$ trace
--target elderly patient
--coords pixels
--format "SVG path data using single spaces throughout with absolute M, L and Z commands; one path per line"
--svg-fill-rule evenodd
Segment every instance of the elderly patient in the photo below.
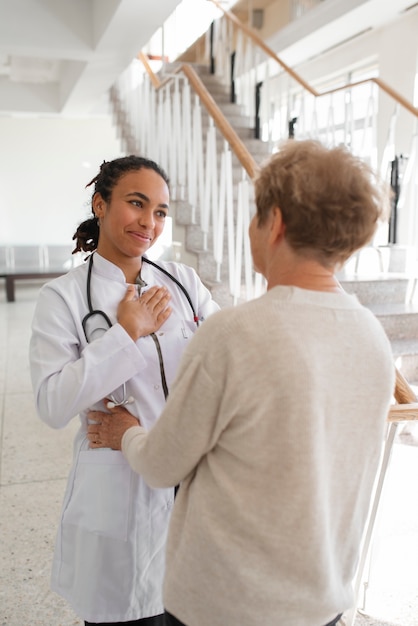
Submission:
M 257 299 L 213 314 L 198 331 L 186 349 L 162 416 L 148 433 L 123 407 L 90 414 L 89 438 L 91 447 L 120 448 L 130 464 L 154 488 L 180 485 L 170 523 L 163 591 L 167 625 L 204 626 L 332 626 L 353 603 L 352 586 L 384 433 L 385 422 L 394 389 L 394 369 L 389 342 L 378 320 L 338 283 L 336 272 L 353 253 L 370 241 L 380 220 L 387 218 L 388 192 L 367 165 L 341 147 L 329 149 L 314 141 L 286 141 L 258 173 L 255 182 L 256 211 L 249 229 L 254 268 L 267 279 L 267 292 Z

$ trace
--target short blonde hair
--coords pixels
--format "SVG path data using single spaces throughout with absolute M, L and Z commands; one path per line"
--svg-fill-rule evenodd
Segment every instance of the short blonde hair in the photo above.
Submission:
M 261 168 L 254 180 L 258 222 L 262 226 L 271 210 L 277 207 L 281 210 L 285 227 L 285 238 L 292 248 L 304 254 L 313 255 L 324 264 L 340 264 L 346 261 L 350 255 L 368 243 L 372 238 L 380 221 L 388 218 L 390 202 L 390 189 L 363 160 L 353 155 L 344 147 L 327 148 L 316 140 L 299 140 L 290 139 L 283 143 L 278 150 Z

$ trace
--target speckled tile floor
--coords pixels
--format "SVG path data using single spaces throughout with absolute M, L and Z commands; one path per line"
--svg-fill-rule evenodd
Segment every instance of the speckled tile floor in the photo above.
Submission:
M 16 286 L 16 303 L 7 303 L 0 283 L 0 626 L 81 626 L 82 620 L 72 612 L 66 603 L 49 589 L 50 564 L 66 475 L 70 465 L 72 442 L 77 423 L 61 431 L 51 430 L 37 418 L 34 410 L 27 355 L 31 320 L 37 292 L 37 286 Z M 418 498 L 417 494 L 418 460 L 418 435 L 399 437 L 394 447 L 375 531 L 370 563 L 365 576 L 369 583 L 361 589 L 359 604 L 363 610 L 357 613 L 353 626 L 418 626 Z
M 69 608 L 66 603 L 49 589 L 50 564 L 59 512 L 72 452 L 72 438 L 76 426 L 60 431 L 51 430 L 36 417 L 30 381 L 28 358 L 28 345 L 30 334 L 30 325 L 37 292 L 37 287 L 16 286 L 16 303 L 7 303 L 3 292 L 4 286 L 0 284 L 0 521 L 0 626 L 73 626 L 84 624 Z

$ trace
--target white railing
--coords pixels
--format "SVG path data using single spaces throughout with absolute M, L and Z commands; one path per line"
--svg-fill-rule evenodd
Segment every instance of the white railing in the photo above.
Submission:
M 290 9 L 291 15 L 291 19 L 293 20 L 297 19 L 309 11 L 317 6 L 325 0 L 291 0 Z
M 257 86 L 261 84 L 259 117 L 262 134 L 260 138 L 272 145 L 272 149 L 289 134 L 289 123 L 292 119 L 296 120 L 294 128 L 296 138 L 315 137 L 331 145 L 343 143 L 360 156 L 369 160 L 373 166 L 377 166 L 376 123 L 378 96 L 378 86 L 373 83 L 363 83 L 338 91 L 328 92 L 322 96 L 306 88 L 306 83 L 300 81 L 277 63 L 240 29 L 235 33 L 231 22 L 224 18 L 219 18 L 214 25 L 214 45 L 216 74 L 228 86 L 230 78 L 232 45 L 234 41 L 234 61 L 236 102 L 242 106 L 244 111 L 251 119 L 255 120 L 255 97 Z
M 172 199 L 189 202 L 191 222 L 197 225 L 201 234 L 198 243 L 194 245 L 210 253 L 214 265 L 206 260 L 206 267 L 200 271 L 208 281 L 227 281 L 233 302 L 252 297 L 263 288 L 263 281 L 252 271 L 247 232 L 249 220 L 253 210 L 251 199 L 251 175 L 242 168 L 236 175 L 236 158 L 221 138 L 216 125 L 209 118 L 184 74 L 165 75 L 165 85 L 155 88 L 139 61 L 135 61 L 114 86 L 126 113 L 126 122 L 130 128 L 135 149 L 160 163 L 170 175 Z M 372 76 L 359 76 L 325 85 L 322 92 L 311 87 L 279 60 L 274 59 L 268 50 L 225 17 L 221 17 L 214 23 L 212 51 L 215 55 L 216 75 L 229 86 L 231 71 L 231 54 L 234 53 L 236 101 L 250 120 L 250 125 L 255 126 L 255 91 L 260 86 L 259 117 L 260 138 L 271 153 L 281 140 L 288 137 L 290 129 L 296 139 L 314 137 L 329 145 L 344 144 L 388 178 L 395 155 L 395 140 L 401 105 L 408 105 L 393 99 L 393 112 L 382 155 L 379 159 L 377 140 L 378 106 L 382 96 L 382 82 Z M 398 206 L 408 240 L 399 242 L 418 249 L 418 228 L 415 208 L 418 201 L 418 142 L 416 132 L 412 139 L 410 152 L 405 157 L 406 168 L 402 175 L 401 195 Z M 374 240 L 374 245 L 386 244 L 388 240 L 388 225 L 381 227 Z M 210 66 L 210 48 L 207 41 L 205 63 Z M 392 95 L 387 88 L 385 98 Z M 417 113 L 411 106 L 411 114 Z
M 396 133 L 401 132 L 402 116 L 410 115 L 416 128 L 418 110 L 376 76 L 376 68 L 370 67 L 356 73 L 334 79 L 332 83 L 312 87 L 286 65 L 255 36 L 250 36 L 246 27 L 240 29 L 225 15 L 214 21 L 212 36 L 213 40 L 212 53 L 217 77 L 226 85 L 230 85 L 231 69 L 231 54 L 234 53 L 234 90 L 236 101 L 250 118 L 255 128 L 258 113 L 257 124 L 260 130 L 260 139 L 265 142 L 271 152 L 275 150 L 280 141 L 288 137 L 290 130 L 296 139 L 315 138 L 330 146 L 344 144 L 355 154 L 365 160 L 389 182 L 392 164 L 395 157 Z M 418 251 L 418 231 L 416 213 L 418 198 L 418 143 L 414 132 L 408 153 L 403 155 L 407 170 L 401 174 L 401 195 L 398 206 L 401 223 L 399 243 L 412 246 Z M 379 107 L 383 101 L 393 109 L 390 125 L 382 142 L 384 132 L 379 124 Z M 259 96 L 259 110 L 255 111 L 256 91 Z M 387 229 L 380 236 L 385 236 Z
M 172 198 L 190 203 L 190 222 L 198 226 L 201 234 L 193 246 L 209 253 L 214 263 L 207 262 L 199 271 L 207 281 L 228 283 L 232 303 L 252 298 L 265 287 L 263 281 L 253 270 L 247 235 L 249 221 L 254 210 L 251 200 L 251 178 L 243 168 L 234 178 L 234 157 L 228 145 L 219 138 L 219 131 L 202 107 L 199 98 L 193 93 L 186 77 L 182 74 L 173 74 L 158 91 L 152 85 L 140 62 L 136 60 L 115 85 L 126 114 L 126 121 L 134 138 L 135 150 L 154 159 L 162 165 L 170 177 Z M 324 107 L 318 108 L 318 98 L 301 90 L 294 80 L 281 75 L 266 82 L 269 99 L 262 100 L 263 112 L 274 102 L 273 117 L 263 117 L 261 126 L 264 141 L 272 151 L 280 139 L 288 136 L 288 120 L 295 116 L 294 134 L 296 138 L 316 137 L 329 144 L 343 143 L 376 167 L 376 118 L 377 86 L 373 83 L 360 84 L 356 89 L 361 89 L 365 113 L 362 118 L 356 112 L 357 100 L 352 96 L 353 88 L 322 96 Z M 414 135 L 402 186 L 399 209 L 406 212 L 408 239 L 407 246 L 416 247 L 418 234 L 416 212 L 408 208 L 416 206 L 418 198 L 417 155 L 417 139 Z M 388 174 L 394 155 L 394 136 L 399 109 L 397 104 L 393 112 L 384 153 L 380 166 L 383 176 Z M 374 246 L 387 244 L 388 225 L 382 225 L 375 237 Z M 253 82 L 261 78 L 260 74 L 252 78 Z M 281 88 L 277 88 L 278 81 L 282 82 Z
M 166 81 L 157 91 L 152 85 L 140 62 L 135 60 L 113 87 L 113 99 L 118 98 L 118 108 L 123 106 L 126 127 L 137 152 L 155 160 L 165 169 L 170 179 L 171 196 L 173 201 L 186 201 L 189 205 L 191 222 L 199 227 L 201 235 L 193 245 L 210 254 L 214 262 L 199 268 L 199 272 L 206 281 L 215 283 L 227 280 L 232 304 L 252 298 L 264 289 L 263 279 L 253 271 L 248 236 L 248 228 L 253 210 L 252 197 L 252 183 L 246 170 L 239 164 L 211 118 L 203 108 L 199 99 L 192 91 L 188 80 L 181 72 L 165 77 Z

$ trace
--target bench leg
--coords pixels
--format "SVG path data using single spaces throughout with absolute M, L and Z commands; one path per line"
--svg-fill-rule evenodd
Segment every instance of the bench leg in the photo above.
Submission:
M 11 302 L 15 301 L 15 291 L 14 278 L 11 276 L 7 276 L 5 277 L 6 283 L 6 288 L 7 302 Z

